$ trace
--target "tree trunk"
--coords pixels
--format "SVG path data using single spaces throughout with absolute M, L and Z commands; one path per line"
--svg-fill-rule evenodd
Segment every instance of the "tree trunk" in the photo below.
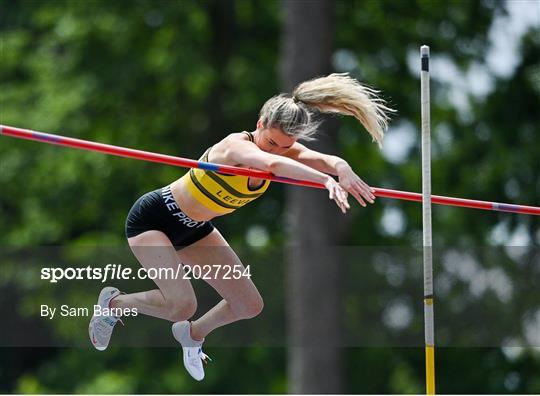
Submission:
M 342 393 L 342 349 L 336 346 L 342 337 L 341 268 L 335 247 L 340 243 L 340 225 L 342 214 L 334 203 L 329 201 L 327 192 L 316 189 L 288 186 L 286 190 L 287 202 L 288 262 L 287 286 L 289 346 L 289 393 Z M 333 41 L 333 0 L 313 0 L 309 1 L 283 0 L 284 20 L 282 43 L 282 79 L 285 90 L 289 93 L 298 82 L 329 73 Z M 307 143 L 314 150 L 335 154 L 337 121 L 324 123 L 323 134 L 317 141 Z
M 229 62 L 231 54 L 231 50 L 234 44 L 234 33 L 236 29 L 235 0 L 215 0 L 203 4 L 206 6 L 210 23 L 212 37 L 208 56 L 214 69 L 218 75 L 225 75 L 227 66 Z M 207 100 L 207 106 L 208 126 L 206 136 L 206 146 L 222 139 L 224 134 L 231 132 L 224 116 L 223 109 L 228 88 L 227 83 L 229 82 L 224 78 L 217 78 L 211 92 Z

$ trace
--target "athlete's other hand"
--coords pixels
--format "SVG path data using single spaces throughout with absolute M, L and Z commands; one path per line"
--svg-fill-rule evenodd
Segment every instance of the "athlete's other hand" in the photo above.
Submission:
M 366 201 L 373 204 L 375 199 L 374 190 L 368 185 L 357 175 L 354 172 L 349 166 L 345 166 L 347 167 L 342 167 L 338 173 L 339 181 L 340 186 L 345 190 L 354 196 L 355 199 L 364 207 L 366 207 Z
M 329 199 L 334 200 L 338 206 L 345 215 L 347 209 L 350 209 L 350 206 L 348 202 L 348 193 L 340 185 L 336 180 L 331 177 L 329 177 L 325 184 L 326 189 L 329 191 Z

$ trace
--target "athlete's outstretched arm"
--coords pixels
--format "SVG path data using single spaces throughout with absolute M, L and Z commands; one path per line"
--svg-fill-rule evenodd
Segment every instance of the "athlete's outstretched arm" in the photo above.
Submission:
M 365 183 L 352 169 L 346 161 L 337 156 L 324 154 L 314 150 L 312 150 L 297 142 L 295 142 L 290 149 L 283 154 L 289 158 L 293 159 L 321 172 L 338 176 L 340 185 L 348 192 L 352 194 L 362 206 L 366 206 L 365 200 L 373 204 L 375 198 L 372 188 Z
M 235 140 L 232 144 L 229 144 L 224 152 L 227 160 L 245 167 L 250 167 L 270 172 L 277 176 L 279 176 L 310 181 L 324 184 L 329 193 L 329 198 L 335 201 L 344 214 L 350 207 L 347 198 L 347 193 L 334 178 L 326 174 L 293 159 L 284 156 L 268 153 L 257 148 L 253 143 Z

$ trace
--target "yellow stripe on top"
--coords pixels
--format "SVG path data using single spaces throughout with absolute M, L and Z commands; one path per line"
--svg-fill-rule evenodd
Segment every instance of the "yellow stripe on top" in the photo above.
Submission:
M 248 182 L 249 178 L 245 176 L 227 175 L 216 172 L 201 170 L 203 169 L 193 168 L 183 177 L 184 184 L 196 200 L 209 209 L 215 212 L 222 214 L 230 213 L 261 196 L 269 187 L 270 181 L 266 179 L 257 189 L 250 189 Z M 208 154 L 211 148 L 210 146 L 199 160 L 208 162 Z M 254 137 L 248 132 L 246 132 L 252 142 Z

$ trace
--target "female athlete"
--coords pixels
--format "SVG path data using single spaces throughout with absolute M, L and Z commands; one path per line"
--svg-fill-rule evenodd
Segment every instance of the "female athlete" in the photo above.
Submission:
M 299 84 L 291 94 L 281 94 L 268 100 L 262 107 L 255 131 L 230 134 L 204 152 L 202 161 L 257 169 L 285 177 L 321 183 L 327 188 L 329 196 L 344 214 L 349 209 L 348 194 L 352 195 L 362 206 L 374 202 L 373 190 L 354 172 L 345 160 L 309 149 L 297 141 L 312 140 L 320 124 L 313 119 L 316 112 L 341 114 L 355 117 L 380 146 L 389 116 L 391 111 L 377 95 L 377 91 L 364 86 L 346 74 L 333 74 Z M 126 224 L 126 236 L 133 253 L 145 269 L 176 268 L 179 262 L 190 267 L 211 265 L 218 263 L 223 267 L 244 269 L 241 261 L 211 221 L 215 217 L 231 213 L 262 195 L 270 185 L 268 180 L 242 176 L 228 175 L 192 168 L 184 176 L 165 187 L 146 193 L 137 200 L 128 214 Z M 188 279 L 154 279 L 157 289 L 125 295 L 112 286 L 101 290 L 97 304 L 104 308 L 136 308 L 138 312 L 171 321 L 173 337 L 182 345 L 184 365 L 191 376 L 200 382 L 204 377 L 203 362 L 207 362 L 208 357 L 201 349 L 205 337 L 216 328 L 243 319 L 253 318 L 263 310 L 263 299 L 249 276 L 232 279 L 217 276 L 207 281 L 224 299 L 195 321 L 189 321 L 196 311 L 197 302 L 193 287 Z M 90 339 L 95 348 L 102 350 L 107 348 L 114 327 L 120 316 L 92 316 L 89 327 Z

